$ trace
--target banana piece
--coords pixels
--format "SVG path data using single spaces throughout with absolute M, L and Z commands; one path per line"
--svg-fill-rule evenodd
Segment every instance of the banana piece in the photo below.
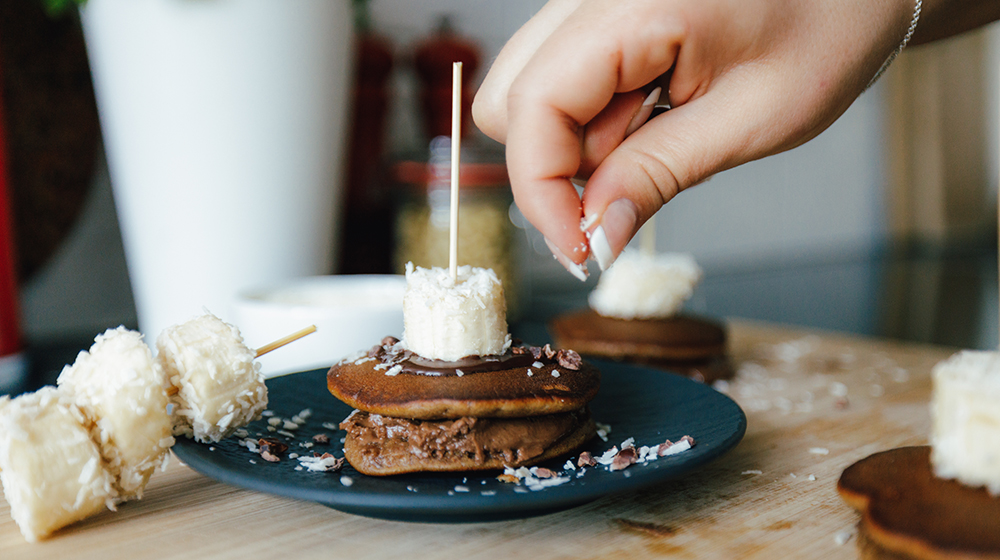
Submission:
M 453 282 L 448 270 L 441 268 L 421 268 L 407 262 L 406 271 L 407 285 L 403 302 L 404 324 L 403 343 L 404 347 L 424 358 L 448 361 L 456 361 L 464 357 L 476 355 L 482 356 L 502 354 L 510 347 L 511 341 L 506 322 L 506 307 L 502 285 L 496 274 L 490 269 L 467 266 L 457 267 L 457 281 Z
M 108 471 L 97 446 L 91 439 L 83 414 L 62 391 L 52 387 L 45 387 L 36 392 L 0 403 L 0 478 L 12 516 L 27 541 L 34 542 L 60 528 L 107 508 L 114 510 L 117 496 L 114 486 L 114 476 Z
M 702 277 L 702 271 L 691 255 L 679 253 L 663 253 L 650 255 L 634 251 L 624 251 L 609 269 L 603 272 L 596 287 L 588 297 L 590 307 L 601 316 L 625 319 L 645 319 L 666 318 L 676 314 L 691 296 L 695 287 Z
M 64 368 L 56 383 L 70 396 L 89 421 L 94 441 L 98 444 L 111 473 L 117 480 L 117 489 L 122 499 L 139 498 L 149 478 L 174 442 L 171 432 L 172 422 L 167 410 L 168 400 L 163 372 L 139 333 L 120 327 L 97 336 L 89 352 L 80 352 L 74 363 Z
M 267 390 L 258 364 L 254 362 L 256 352 L 245 345 L 238 329 L 213 315 L 208 314 L 165 329 L 157 339 L 157 360 L 165 374 L 174 406 L 174 435 L 185 435 L 201 442 L 217 442 L 252 420 L 258 419 L 267 406 Z
M 935 366 L 932 371 L 933 389 L 931 405 L 932 426 L 931 441 L 931 461 L 937 477 L 956 480 L 969 486 L 984 486 L 991 495 L 1000 496 L 1000 353 L 984 351 L 962 351 Z

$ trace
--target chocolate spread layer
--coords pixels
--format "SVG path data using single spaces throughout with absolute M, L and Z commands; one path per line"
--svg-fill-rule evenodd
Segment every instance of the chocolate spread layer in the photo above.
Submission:
M 498 356 L 468 356 L 453 362 L 438 360 L 427 359 L 411 353 L 409 357 L 399 362 L 402 367 L 401 373 L 436 376 L 454 376 L 487 372 L 516 368 L 526 368 L 534 362 L 531 356 L 523 354 L 516 355 L 509 352 Z
M 463 417 L 519 417 L 562 413 L 580 409 L 596 396 L 600 383 L 600 374 L 596 368 L 582 360 L 576 352 L 548 347 L 515 346 L 502 357 L 474 358 L 484 368 L 444 366 L 415 356 L 410 352 L 401 349 L 394 338 L 388 337 L 364 356 L 353 360 L 347 359 L 333 366 L 327 374 L 327 385 L 333 395 L 354 408 L 386 416 L 426 419 L 457 419 Z M 403 374 L 403 368 L 406 361 L 427 367 L 433 373 Z
M 571 350 L 556 350 L 547 345 L 543 347 L 528 346 L 517 344 L 508 349 L 504 354 L 484 356 L 474 355 L 467 356 L 455 361 L 448 361 L 426 358 L 402 347 L 398 338 L 388 336 L 367 352 L 367 357 L 379 360 L 382 364 L 377 368 L 387 370 L 399 366 L 394 370 L 394 374 L 424 375 L 434 377 L 463 376 L 469 374 L 500 371 L 521 368 L 526 369 L 533 364 L 558 364 L 569 369 L 578 369 L 581 361 L 579 355 Z
M 478 418 L 466 417 L 450 420 L 425 421 L 372 414 L 356 410 L 340 424 L 340 428 L 347 431 L 351 446 L 356 447 L 364 459 L 380 466 L 387 466 L 405 456 L 435 461 L 438 465 L 453 463 L 468 468 L 472 465 L 482 465 L 498 459 L 505 465 L 522 464 L 540 456 L 553 445 L 590 422 L 589 410 L 584 409 L 565 413 L 523 418 Z

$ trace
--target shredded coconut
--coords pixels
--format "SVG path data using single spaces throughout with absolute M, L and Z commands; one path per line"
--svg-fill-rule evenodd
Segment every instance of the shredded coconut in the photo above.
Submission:
M 834 535 L 834 541 L 837 546 L 841 546 L 847 543 L 852 537 L 854 535 L 854 531 L 850 530 L 843 530 Z

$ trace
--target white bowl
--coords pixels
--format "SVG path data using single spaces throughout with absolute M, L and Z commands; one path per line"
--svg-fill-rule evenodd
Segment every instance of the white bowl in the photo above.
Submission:
M 312 369 L 329 367 L 345 356 L 370 348 L 389 335 L 401 337 L 403 328 L 402 300 L 406 282 L 402 275 L 343 275 L 310 277 L 289 281 L 273 286 L 247 290 L 238 295 L 234 308 L 234 324 L 239 327 L 247 346 L 258 348 L 310 325 L 318 327 L 316 332 L 258 358 L 266 377 Z

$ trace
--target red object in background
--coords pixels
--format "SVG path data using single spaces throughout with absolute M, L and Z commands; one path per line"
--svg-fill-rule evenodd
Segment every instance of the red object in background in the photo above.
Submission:
M 370 32 L 358 34 L 357 46 L 350 149 L 348 166 L 347 203 L 351 209 L 369 203 L 373 197 L 373 191 L 378 182 L 377 171 L 383 155 L 385 134 L 389 103 L 389 80 L 393 64 L 392 46 L 387 39 Z
M 470 82 L 479 66 L 480 58 L 480 50 L 476 44 L 460 36 L 453 30 L 449 20 L 444 17 L 436 33 L 416 47 L 415 62 L 417 72 L 421 80 L 421 102 L 427 139 L 451 135 L 452 93 L 452 66 L 454 62 L 463 62 L 463 70 L 462 137 L 468 136 L 473 95 L 469 88 Z
M 6 135 L 4 125 L 2 98 L 0 96 L 0 358 L 17 353 L 22 347 L 20 324 L 20 317 L 17 298 L 16 272 L 14 254 L 13 228 L 11 220 L 12 212 L 10 203 L 6 149 Z
M 389 82 L 393 65 L 393 48 L 389 40 L 373 32 L 364 25 L 357 38 L 348 163 L 345 208 L 342 218 L 342 236 L 339 272 L 345 274 L 375 274 L 391 272 L 392 229 L 385 226 L 386 217 L 391 214 L 391 203 L 382 187 L 383 177 L 380 171 L 384 156 L 385 135 L 390 99 Z

